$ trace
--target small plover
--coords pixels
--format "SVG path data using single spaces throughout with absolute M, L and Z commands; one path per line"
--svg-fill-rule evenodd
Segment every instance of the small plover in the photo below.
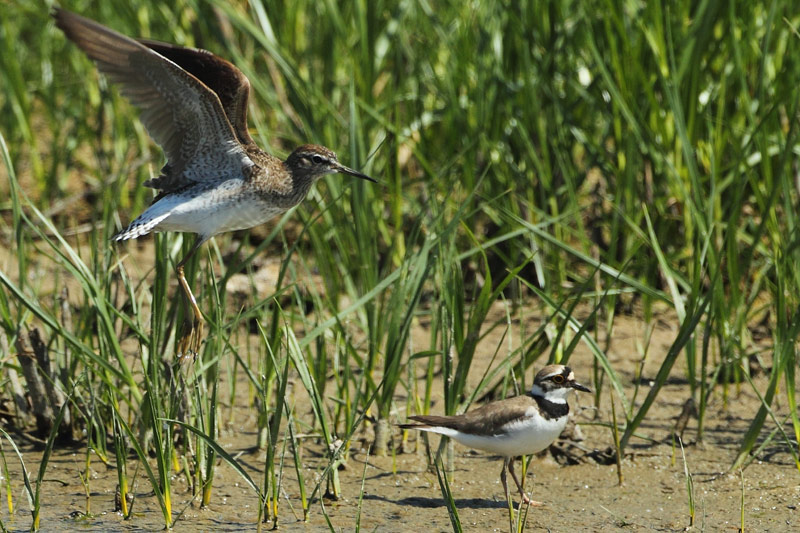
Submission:
M 418 424 L 400 424 L 401 428 L 433 432 L 447 436 L 466 446 L 503 456 L 504 462 L 500 477 L 508 499 L 506 472 L 510 472 L 519 490 L 523 503 L 534 505 L 542 505 L 527 496 L 513 469 L 513 461 L 518 456 L 535 454 L 547 448 L 561 434 L 567 422 L 569 410 L 567 397 L 571 390 L 591 392 L 588 388 L 576 382 L 573 371 L 567 366 L 555 364 L 545 367 L 536 374 L 531 390 L 526 394 L 490 403 L 461 415 L 449 416 L 410 416 Z

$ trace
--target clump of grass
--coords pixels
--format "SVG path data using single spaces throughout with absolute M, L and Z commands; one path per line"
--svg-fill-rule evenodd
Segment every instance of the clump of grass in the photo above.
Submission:
M 740 524 L 739 533 L 745 533 L 745 486 L 744 481 L 743 470 L 740 470 L 740 484 L 741 488 L 740 505 Z
M 686 486 L 687 501 L 689 516 L 689 521 L 688 528 L 694 527 L 696 510 L 696 506 L 693 477 L 689 470 L 688 464 L 686 460 L 685 451 L 682 440 L 683 439 L 677 438 L 680 445 L 684 466 L 684 474 Z
M 367 467 L 369 466 L 369 447 L 365 453 L 364 460 L 364 467 L 362 473 L 360 490 L 358 499 L 357 508 L 355 528 L 356 533 L 359 533 L 361 528 L 361 520 L 362 512 L 363 498 L 365 491 L 365 487 Z
M 374 450 L 376 455 L 382 456 L 387 454 L 391 428 L 389 424 L 390 414 L 394 404 L 395 390 L 400 382 L 405 365 L 411 328 L 417 307 L 422 295 L 428 275 L 433 267 L 432 243 L 426 243 L 414 256 L 403 262 L 399 279 L 394 285 L 382 311 L 385 333 L 383 356 L 383 383 L 376 400 L 379 417 L 375 432 Z
M 67 401 L 63 404 L 56 415 L 55 420 L 44 446 L 43 452 L 39 463 L 36 478 L 32 481 L 25 466 L 22 454 L 7 432 L 0 428 L 0 433 L 8 440 L 17 456 L 21 466 L 22 476 L 32 518 L 31 532 L 39 531 L 41 527 L 41 512 L 42 508 L 41 493 L 42 485 L 49 461 L 52 455 L 61 424 L 68 409 L 69 401 L 69 396 Z M 3 455 L 4 468 L 7 472 L 4 453 Z M 9 501 L 9 509 L 13 507 Z
M 463 529 L 457 507 L 450 487 L 450 483 L 448 479 L 448 475 L 441 458 L 441 449 L 437 452 L 436 457 L 433 462 L 436 472 L 437 478 L 448 513 L 453 531 L 455 533 L 461 533 Z

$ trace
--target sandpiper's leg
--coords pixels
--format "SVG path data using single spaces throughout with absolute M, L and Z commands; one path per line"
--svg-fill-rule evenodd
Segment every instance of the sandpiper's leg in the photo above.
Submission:
M 534 506 L 543 506 L 544 503 L 536 501 L 530 499 L 524 491 L 523 486 L 518 479 L 514 470 L 513 463 L 514 465 L 514 457 L 508 459 L 508 468 L 518 488 L 520 494 L 522 498 L 522 502 L 529 505 Z
M 199 354 L 200 345 L 202 341 L 204 322 L 203 316 L 197 304 L 189 284 L 185 278 L 184 267 L 186 263 L 205 240 L 202 236 L 199 236 L 192 248 L 176 267 L 178 278 L 184 293 L 186 307 L 191 308 L 192 317 L 185 316 L 183 326 L 182 335 L 176 346 L 177 357 L 180 359 L 190 356 L 194 358 Z

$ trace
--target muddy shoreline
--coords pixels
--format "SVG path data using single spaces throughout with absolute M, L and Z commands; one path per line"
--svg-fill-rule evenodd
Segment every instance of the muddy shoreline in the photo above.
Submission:
M 525 531 L 683 530 L 689 526 L 689 504 L 683 456 L 671 436 L 690 392 L 681 378 L 681 365 L 676 365 L 671 382 L 665 386 L 625 454 L 622 464 L 623 485 L 618 485 L 617 466 L 598 462 L 596 458 L 613 444 L 608 394 L 596 409 L 586 396 L 569 400 L 583 439 L 578 444 L 560 440 L 556 447 L 567 450 L 574 464 L 564 464 L 564 455 L 549 451 L 533 459 L 525 483 L 526 491 L 546 505 L 528 509 Z M 684 433 L 686 463 L 693 479 L 696 509 L 695 528 L 710 531 L 737 531 L 742 523 L 750 531 L 792 531 L 800 529 L 797 506 L 800 501 L 800 479 L 788 449 L 776 438 L 742 471 L 729 471 L 742 437 L 759 406 L 759 399 L 748 386 L 723 397 L 721 390 L 712 394 L 703 442 L 696 442 L 697 420 L 690 418 Z M 362 474 L 365 478 L 360 521 L 364 531 L 452 531 L 436 476 L 430 472 L 418 435 L 410 434 L 404 445 L 399 428 L 392 429 L 395 454 L 384 457 L 366 456 L 372 434 L 366 423 L 351 444 L 349 462 L 340 473 L 344 497 L 338 501 L 312 501 L 309 522 L 303 523 L 296 475 L 284 456 L 278 527 L 285 531 L 328 531 L 322 504 L 336 530 L 352 531 L 356 523 Z M 117 474 L 94 457 L 90 485 L 90 516 L 84 515 L 87 498 L 79 476 L 85 464 L 85 447 L 54 451 L 42 489 L 42 530 L 147 531 L 163 529 L 163 519 L 149 484 L 140 469 L 134 485 L 134 518 L 125 522 L 113 509 Z M 454 479 L 451 486 L 465 531 L 508 531 L 508 512 L 499 478 L 501 459 L 456 445 Z M 183 514 L 175 524 L 175 531 L 203 530 L 226 531 L 255 530 L 258 499 L 231 467 L 220 462 L 216 474 L 210 508 L 200 509 L 180 474 L 173 477 L 174 510 Z M 236 404 L 222 407 L 227 422 L 218 441 L 241 462 L 255 481 L 263 475 L 265 453 L 256 449 L 256 418 L 248 404 L 244 387 L 239 387 Z M 626 395 L 633 396 L 635 354 L 622 350 L 643 324 L 627 317 L 614 328 L 622 337 L 614 340 L 608 356 L 626 382 Z M 5 508 L 1 518 L 10 531 L 26 530 L 31 526 L 17 460 L 6 450 L 17 511 L 11 518 Z M 303 439 L 303 469 L 309 495 L 326 465 L 319 440 Z M 569 362 L 580 378 L 590 381 L 592 356 L 580 347 Z M 668 348 L 675 332 L 667 326 L 656 329 L 650 350 Z M 21 446 L 28 470 L 35 472 L 41 452 L 29 444 Z M 481 376 L 481 366 L 491 361 L 493 333 L 483 340 L 487 348 L 471 374 Z M 301 393 L 296 394 L 295 416 L 306 418 L 311 410 Z M 652 376 L 659 358 L 653 353 L 641 375 Z M 788 414 L 785 404 L 774 408 L 779 421 Z M 756 376 L 756 386 L 765 387 L 767 376 Z M 129 474 L 136 470 L 136 460 L 129 461 Z M 638 401 L 646 395 L 646 385 L 638 391 Z M 774 425 L 768 424 L 761 438 L 765 438 Z M 434 400 L 433 413 L 441 406 Z M 439 437 L 430 440 L 435 448 Z

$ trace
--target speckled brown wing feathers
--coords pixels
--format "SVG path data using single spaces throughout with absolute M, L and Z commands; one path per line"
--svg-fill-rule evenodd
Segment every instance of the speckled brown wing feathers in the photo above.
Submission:
M 137 39 L 137 41 L 172 61 L 197 78 L 217 95 L 238 139 L 242 144 L 249 145 L 255 144 L 249 133 L 247 123 L 247 109 L 250 91 L 250 84 L 248 78 L 232 63 L 204 49 L 189 48 L 147 39 Z
M 502 426 L 513 421 L 524 417 L 529 408 L 536 407 L 536 400 L 529 395 L 521 395 L 482 406 L 461 415 L 449 416 L 424 415 L 410 416 L 409 419 L 420 422 L 423 427 L 438 426 L 446 427 L 470 434 L 503 434 Z M 399 427 L 410 429 L 421 427 L 416 424 L 403 424 Z
M 168 159 L 166 175 L 151 181 L 151 186 L 166 191 L 181 188 L 188 183 L 214 179 L 226 172 L 241 172 L 242 165 L 249 161 L 228 119 L 218 96 L 205 84 L 172 61 L 136 41 L 84 17 L 56 8 L 54 14 L 57 26 L 95 62 L 100 70 L 113 82 L 119 83 L 123 94 L 141 110 L 141 120 L 151 136 L 163 149 Z M 209 172 L 208 167 L 213 167 L 217 172 Z

